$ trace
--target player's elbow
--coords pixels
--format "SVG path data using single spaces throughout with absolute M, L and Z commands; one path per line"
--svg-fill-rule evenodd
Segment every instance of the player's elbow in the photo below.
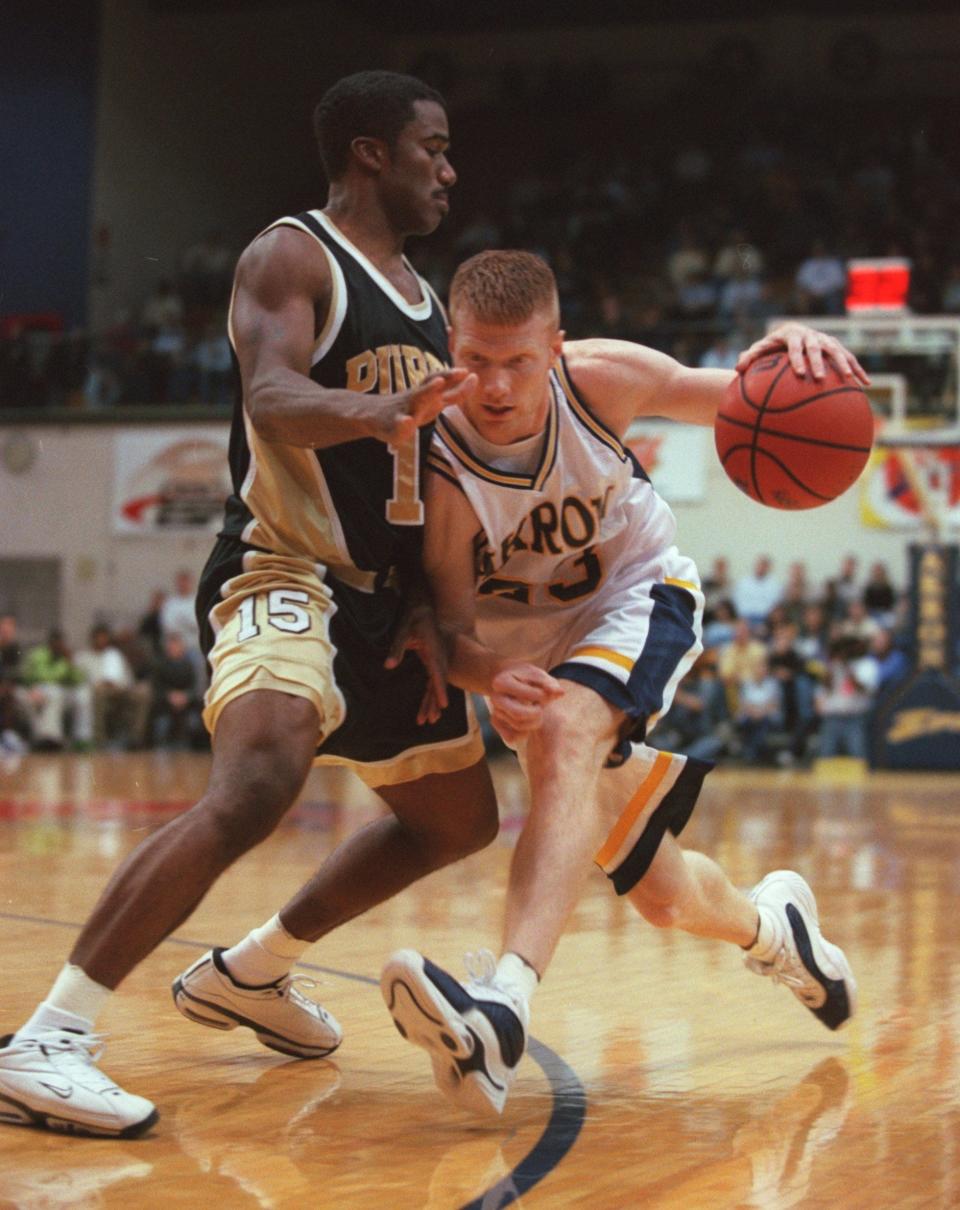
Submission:
M 264 376 L 254 382 L 246 393 L 245 406 L 250 423 L 259 438 L 267 442 L 279 442 L 284 440 L 283 425 L 283 393 L 281 385 L 276 382 L 272 376 Z

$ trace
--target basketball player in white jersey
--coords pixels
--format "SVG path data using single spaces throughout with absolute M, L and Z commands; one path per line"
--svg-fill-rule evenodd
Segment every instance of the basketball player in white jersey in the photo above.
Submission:
M 750 969 L 781 981 L 832 1030 L 842 1026 L 854 1011 L 856 986 L 844 953 L 820 936 L 814 895 L 798 873 L 776 870 L 745 896 L 706 855 L 682 850 L 676 840 L 692 811 L 708 764 L 647 748 L 644 735 L 669 708 L 677 685 L 699 653 L 703 599 L 695 565 L 675 548 L 675 520 L 622 440 L 632 419 L 649 414 L 698 424 L 711 424 L 731 378 L 727 371 L 689 370 L 661 353 L 625 341 L 589 340 L 564 344 L 554 278 L 544 261 L 526 252 L 487 252 L 461 265 L 451 286 L 451 353 L 479 382 L 472 396 L 442 413 L 435 431 L 427 493 L 425 560 L 441 622 L 452 635 L 451 680 L 490 699 L 494 720 L 517 749 L 530 786 L 531 806 L 511 864 L 501 958 L 472 973 L 466 986 L 411 949 L 391 956 L 380 985 L 401 1034 L 430 1051 L 438 1086 L 452 1102 L 479 1113 L 501 1112 L 526 1041 L 530 1000 L 582 889 L 592 856 L 648 921 L 742 946 Z M 849 377 L 866 380 L 858 361 L 830 336 L 790 323 L 753 346 L 740 362 L 785 345 L 797 371 L 820 376 L 826 352 Z

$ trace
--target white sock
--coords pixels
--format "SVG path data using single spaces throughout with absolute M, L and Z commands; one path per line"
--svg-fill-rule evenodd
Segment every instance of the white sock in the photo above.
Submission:
M 29 1020 L 17 1032 L 18 1036 L 35 1036 L 46 1031 L 64 1029 L 88 1033 L 94 1030 L 96 1020 L 112 993 L 109 989 L 95 982 L 79 967 L 68 963 L 63 967 L 54 983 L 46 1000 L 39 1005 Z
M 751 946 L 746 949 L 747 955 L 760 961 L 772 961 L 780 945 L 780 933 L 775 916 L 763 905 L 758 905 L 759 924 L 757 938 Z
M 251 986 L 259 986 L 275 982 L 285 976 L 312 943 L 292 937 L 280 922 L 279 915 L 275 915 L 271 920 L 253 930 L 238 944 L 224 951 L 222 958 L 230 973 L 237 982 Z
M 510 989 L 518 991 L 528 1004 L 539 983 L 539 976 L 535 969 L 519 955 L 513 952 L 506 952 L 498 961 L 495 977 L 497 983 L 508 985 Z

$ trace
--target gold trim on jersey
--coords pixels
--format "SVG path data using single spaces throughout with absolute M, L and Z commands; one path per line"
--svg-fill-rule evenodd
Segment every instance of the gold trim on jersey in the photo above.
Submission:
M 573 660 L 579 658 L 592 658 L 604 660 L 620 667 L 629 672 L 633 670 L 636 661 L 612 649 L 599 646 L 586 646 L 573 650 L 567 659 Z
M 462 437 L 442 414 L 437 417 L 435 432 L 438 439 L 456 460 L 478 478 L 504 487 L 540 491 L 553 468 L 556 459 L 559 437 L 559 428 L 556 398 L 551 394 L 546 426 L 546 437 L 537 469 L 533 474 L 513 474 L 498 470 L 481 461 L 469 448 Z
M 622 462 L 629 462 L 630 458 L 626 448 L 616 435 L 597 420 L 578 397 L 566 366 L 565 360 L 561 357 L 552 371 L 563 394 L 575 415 L 596 438 L 615 452 Z
M 680 579 L 669 577 L 665 577 L 663 584 L 670 585 L 682 588 L 692 592 L 701 593 L 701 588 L 698 584 Z

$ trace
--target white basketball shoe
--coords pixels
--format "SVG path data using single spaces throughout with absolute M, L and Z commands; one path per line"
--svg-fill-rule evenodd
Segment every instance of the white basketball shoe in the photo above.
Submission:
M 399 950 L 388 959 L 381 976 L 381 991 L 399 1033 L 429 1052 L 438 1088 L 451 1103 L 472 1113 L 490 1117 L 501 1113 L 526 1044 L 530 1010 L 522 996 L 496 982 L 493 955 L 486 951 L 468 960 L 469 981 L 464 985 L 414 950 Z
M 342 1030 L 335 1018 L 320 1005 L 303 994 L 298 988 L 316 986 L 316 981 L 305 976 L 288 974 L 275 982 L 259 986 L 248 986 L 234 981 L 222 959 L 223 949 L 217 948 L 207 952 L 175 980 L 172 986 L 174 1002 L 181 1013 L 191 1021 L 221 1030 L 231 1030 L 239 1026 L 249 1027 L 264 1046 L 279 1052 L 301 1058 L 325 1057 L 337 1049 L 342 1039 Z
M 784 985 L 820 1020 L 831 1030 L 839 1030 L 853 1015 L 856 1008 L 857 985 L 843 950 L 823 938 L 819 925 L 816 902 L 811 888 L 799 874 L 788 870 L 779 870 L 769 873 L 748 895 L 773 928 L 775 941 L 761 956 L 749 950 L 745 961 L 748 969 Z
M 158 1120 L 157 1110 L 150 1101 L 123 1091 L 95 1065 L 102 1048 L 102 1036 L 63 1030 L 51 1030 L 32 1036 L 9 1035 L 0 1039 L 0 1120 L 13 1124 L 36 1126 L 59 1132 L 107 1137 L 134 1138 L 148 1131 Z

